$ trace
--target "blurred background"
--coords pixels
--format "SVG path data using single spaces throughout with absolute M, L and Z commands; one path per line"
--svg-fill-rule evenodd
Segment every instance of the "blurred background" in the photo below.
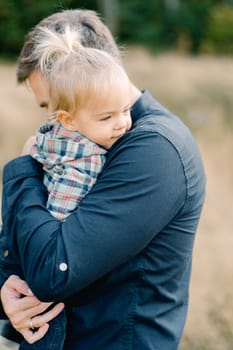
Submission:
M 112 31 L 123 52 L 123 61 L 132 80 L 139 88 L 148 88 L 158 100 L 173 112 L 181 117 L 194 133 L 202 153 L 207 175 L 207 195 L 203 213 L 197 234 L 193 260 L 193 268 L 190 292 L 190 306 L 180 350 L 233 350 L 233 253 L 233 164 L 232 160 L 233 148 L 233 0 L 115 0 L 63 0 L 0 0 L 0 164 L 2 177 L 2 168 L 7 161 L 18 156 L 26 138 L 34 133 L 39 124 L 45 121 L 44 116 L 37 106 L 29 89 L 24 86 L 17 86 L 15 77 L 17 56 L 23 43 L 24 35 L 40 20 L 56 11 L 71 8 L 86 8 L 96 10 Z

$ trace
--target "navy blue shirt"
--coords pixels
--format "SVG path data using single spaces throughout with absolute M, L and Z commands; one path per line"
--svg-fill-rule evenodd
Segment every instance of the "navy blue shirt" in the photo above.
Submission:
M 44 301 L 57 301 L 66 300 L 68 313 L 68 329 L 65 350 L 153 350 L 176 350 L 182 334 L 187 311 L 190 276 L 194 239 L 204 199 L 205 187 L 205 176 L 198 148 L 189 130 L 182 122 L 163 107 L 146 90 L 135 104 L 132 111 L 133 129 L 115 143 L 108 154 L 104 169 L 90 193 L 83 199 L 77 210 L 62 223 L 53 218 L 46 209 L 47 194 L 42 182 L 42 171 L 39 165 L 29 156 L 20 157 L 8 163 L 4 168 L 3 222 L 9 241 L 9 245 L 14 247 L 15 258 L 20 261 L 23 276 L 37 297 Z

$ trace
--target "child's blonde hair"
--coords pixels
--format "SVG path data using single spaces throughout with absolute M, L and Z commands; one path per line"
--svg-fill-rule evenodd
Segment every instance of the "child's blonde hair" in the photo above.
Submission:
M 46 76 L 48 80 L 50 89 L 49 104 L 49 108 L 50 112 L 61 110 L 67 111 L 71 113 L 84 106 L 91 103 L 97 99 L 106 100 L 110 91 L 114 88 L 115 93 L 123 93 L 123 86 L 129 87 L 129 80 L 122 66 L 117 63 L 108 53 L 97 49 L 83 47 L 79 39 L 77 32 L 66 26 L 64 33 L 58 33 L 42 27 L 40 29 L 41 39 L 37 47 L 40 57 L 39 63 L 42 74 Z

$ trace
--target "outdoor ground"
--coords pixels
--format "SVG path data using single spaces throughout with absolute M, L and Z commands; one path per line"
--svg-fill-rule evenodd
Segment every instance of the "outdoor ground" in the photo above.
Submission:
M 141 88 L 148 88 L 156 98 L 177 114 L 189 125 L 196 137 L 202 153 L 207 175 L 207 197 L 202 217 L 197 234 L 193 260 L 193 268 L 190 292 L 190 306 L 180 350 L 233 350 L 233 252 L 233 164 L 232 160 L 233 148 L 233 58 L 193 57 L 178 56 L 173 54 L 153 56 L 144 50 L 137 48 L 132 48 L 124 58 L 125 64 L 132 80 Z M 24 87 L 17 87 L 15 79 L 15 64 L 4 63 L 0 65 L 0 94 L 1 98 L 0 111 L 0 162 L 2 175 L 2 167 L 6 162 L 19 154 L 25 139 L 34 132 L 37 126 L 45 120 L 43 114 L 38 109 L 30 91 Z

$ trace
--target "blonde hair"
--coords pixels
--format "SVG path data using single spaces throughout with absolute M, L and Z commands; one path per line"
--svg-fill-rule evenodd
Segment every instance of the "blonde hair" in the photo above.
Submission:
M 64 10 L 53 14 L 39 22 L 26 36 L 18 59 L 17 78 L 18 83 L 22 83 L 26 81 L 32 72 L 39 67 L 40 53 L 38 50 L 37 46 L 40 41 L 40 27 L 48 28 L 53 31 L 59 33 L 63 33 L 66 26 L 68 25 L 79 34 L 81 40 L 82 46 L 95 48 L 109 53 L 120 65 L 121 63 L 121 53 L 114 40 L 114 39 L 106 25 L 101 20 L 101 19 L 96 12 L 84 9 L 72 9 Z
M 40 27 L 40 36 L 41 40 L 36 49 L 40 55 L 39 64 L 41 72 L 48 80 L 50 89 L 49 104 L 50 113 L 59 110 L 64 110 L 72 113 L 77 109 L 82 107 L 86 104 L 91 103 L 93 99 L 99 98 L 106 99 L 111 89 L 120 93 L 124 85 L 129 83 L 128 78 L 122 66 L 117 63 L 108 53 L 97 49 L 84 47 L 80 42 L 77 31 L 73 30 L 67 25 L 63 33 L 58 33 L 46 28 Z

